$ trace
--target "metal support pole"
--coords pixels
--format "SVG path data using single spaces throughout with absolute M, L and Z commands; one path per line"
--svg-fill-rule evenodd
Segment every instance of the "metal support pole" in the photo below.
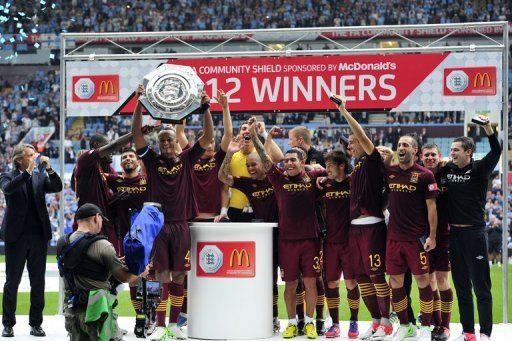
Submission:
M 504 44 L 502 60 L 503 101 L 502 108 L 503 120 L 503 149 L 502 166 L 503 172 L 502 183 L 503 197 L 504 195 L 503 206 L 502 233 L 502 287 L 503 317 L 503 323 L 508 323 L 508 247 L 508 195 L 508 166 L 508 150 L 509 140 L 508 135 L 509 131 L 508 126 L 509 122 L 508 115 L 508 60 L 509 34 L 509 27 L 507 23 L 503 27 L 503 40 Z
M 59 133 L 60 143 L 59 150 L 60 174 L 63 184 L 65 180 L 65 155 L 64 146 L 66 122 L 66 83 L 65 52 L 66 54 L 65 38 L 61 35 L 60 41 L 61 45 L 60 56 L 60 118 Z M 59 234 L 61 237 L 64 233 L 64 214 L 65 204 L 64 191 L 62 191 L 60 197 L 59 208 Z M 64 288 L 64 284 L 62 278 L 59 278 L 59 291 L 58 314 L 63 314 Z

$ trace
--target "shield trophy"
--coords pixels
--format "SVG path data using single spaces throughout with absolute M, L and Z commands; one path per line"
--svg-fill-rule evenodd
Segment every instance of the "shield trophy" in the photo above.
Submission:
M 145 93 L 139 99 L 141 103 L 153 118 L 164 122 L 175 123 L 179 123 L 190 114 L 200 109 L 201 105 L 201 94 L 204 88 L 204 84 L 193 69 L 191 67 L 171 64 L 163 64 L 144 77 L 143 82 Z

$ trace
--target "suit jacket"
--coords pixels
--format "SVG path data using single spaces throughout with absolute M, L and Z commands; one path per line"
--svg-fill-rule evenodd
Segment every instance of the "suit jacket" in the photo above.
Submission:
M 0 188 L 5 195 L 6 203 L 6 208 L 4 217 L 0 231 L 0 238 L 7 242 L 16 242 L 21 236 L 23 232 L 23 226 L 28 207 L 27 203 L 28 195 L 26 186 L 31 183 L 33 187 L 35 206 L 43 226 L 42 227 L 43 235 L 47 241 L 51 239 L 52 233 L 45 198 L 45 193 L 56 193 L 62 190 L 62 182 L 57 173 L 47 174 L 43 163 L 39 168 L 34 170 L 32 176 L 26 172 L 21 172 L 17 169 L 0 175 Z M 27 183 L 25 180 L 32 177 L 31 181 Z

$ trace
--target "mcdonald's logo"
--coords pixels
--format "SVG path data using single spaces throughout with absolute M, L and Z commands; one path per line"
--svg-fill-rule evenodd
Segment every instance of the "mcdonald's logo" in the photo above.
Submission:
M 443 96 L 495 96 L 497 93 L 497 88 L 498 82 L 497 78 L 498 70 L 496 66 L 480 66 L 476 67 L 464 67 L 444 68 L 444 85 Z
M 246 261 L 244 262 L 246 267 L 250 267 L 250 258 L 248 253 L 246 249 L 242 249 L 241 251 L 238 251 L 238 249 L 234 249 L 231 253 L 230 257 L 230 261 L 229 263 L 230 267 L 233 267 L 235 262 L 235 256 L 237 261 L 235 266 L 242 266 L 243 262 L 244 259 Z
M 72 81 L 73 90 L 72 102 L 118 102 L 120 94 L 119 75 L 113 74 L 111 75 L 91 75 L 73 76 Z
M 99 95 L 100 95 L 108 94 L 110 89 L 110 94 L 113 95 L 114 95 L 116 90 L 112 82 L 113 81 L 107 80 L 109 81 L 101 81 L 99 88 Z
M 487 85 L 485 86 L 489 88 L 493 86 L 492 85 L 491 79 L 488 73 L 487 72 L 483 73 L 478 72 L 476 75 L 473 82 L 473 87 L 484 87 L 484 83 L 485 84 Z

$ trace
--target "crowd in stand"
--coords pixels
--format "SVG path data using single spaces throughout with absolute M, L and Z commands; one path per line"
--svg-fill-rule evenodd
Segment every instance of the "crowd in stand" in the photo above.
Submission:
M 59 0 L 34 2 L 16 0 L 11 2 L 13 10 L 27 13 L 27 18 L 32 19 L 24 23 L 25 32 L 29 32 L 37 24 L 38 33 L 83 32 L 155 31 L 192 30 L 214 30 L 305 27 L 340 26 L 390 25 L 452 23 L 461 23 L 465 22 L 511 20 L 511 2 L 496 0 L 479 1 L 457 0 L 441 0 L 435 1 L 425 0 L 407 1 L 403 0 L 389 1 L 327 0 L 320 1 L 312 0 L 246 0 L 242 1 L 228 0 L 176 0 L 170 1 L 156 0 L 150 1 L 136 0 L 125 2 L 123 7 L 118 1 L 108 0 L 70 0 Z M 15 33 L 19 30 L 14 21 L 9 21 L 0 26 L 1 33 Z

